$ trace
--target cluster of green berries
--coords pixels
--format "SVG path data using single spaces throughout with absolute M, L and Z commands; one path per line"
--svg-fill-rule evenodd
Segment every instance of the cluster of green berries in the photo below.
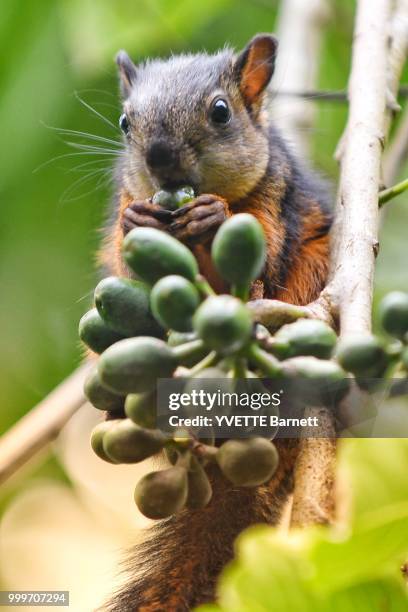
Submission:
M 335 384 L 338 400 L 348 392 L 350 380 L 346 370 L 358 376 L 380 375 L 380 365 L 395 358 L 373 338 L 358 339 L 358 344 L 337 346 L 337 336 L 323 321 L 304 319 L 284 326 L 273 336 L 264 328 L 254 322 L 246 303 L 251 283 L 259 277 L 265 262 L 266 246 L 262 228 L 255 218 L 247 214 L 237 214 L 223 224 L 212 243 L 212 257 L 215 268 L 231 290 L 229 295 L 215 295 L 200 274 L 196 259 L 187 247 L 166 233 L 150 228 L 136 228 L 125 237 L 122 257 L 137 279 L 113 277 L 105 278 L 96 287 L 94 298 L 95 307 L 82 317 L 79 328 L 80 339 L 94 352 L 100 355 L 85 384 L 85 395 L 93 406 L 108 413 L 108 419 L 95 427 L 91 439 L 92 448 L 100 458 L 115 464 L 139 462 L 164 450 L 171 467 L 147 474 L 136 485 L 135 500 L 141 512 L 151 519 L 165 518 L 185 507 L 194 509 L 207 506 L 213 491 L 205 468 L 215 464 L 230 482 L 237 486 L 256 486 L 269 480 L 277 468 L 279 455 L 272 441 L 261 437 L 226 441 L 218 446 L 212 437 L 199 438 L 195 432 L 185 430 L 168 435 L 156 427 L 156 387 L 158 379 L 180 376 L 189 379 L 215 379 L 262 378 L 305 379 L 312 382 L 316 392 L 312 402 L 325 404 L 328 381 Z M 401 336 L 402 320 L 408 321 L 408 305 L 403 315 L 389 315 L 390 310 L 401 309 L 401 301 L 385 304 L 383 318 L 385 329 Z M 184 191 L 176 197 L 184 204 L 188 195 Z M 157 195 L 164 205 L 169 205 L 163 195 Z

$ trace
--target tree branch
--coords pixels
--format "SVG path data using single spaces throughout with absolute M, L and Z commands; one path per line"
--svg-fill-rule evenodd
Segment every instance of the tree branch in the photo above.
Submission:
M 349 116 L 339 153 L 341 169 L 336 211 L 334 235 L 337 239 L 334 245 L 331 280 L 326 289 L 339 306 L 340 328 L 342 336 L 357 332 L 369 332 L 371 328 L 371 309 L 375 258 L 378 245 L 378 190 L 381 174 L 381 156 L 385 135 L 384 131 L 387 120 L 386 104 L 387 74 L 387 32 L 384 26 L 389 20 L 389 1 L 379 0 L 373 3 L 368 0 L 359 0 L 356 19 L 349 90 L 350 105 Z
M 390 6 L 388 0 L 358 0 L 349 91 L 350 108 L 348 122 L 339 147 L 340 175 L 334 234 L 336 240 L 333 251 L 331 279 L 318 301 L 324 297 L 329 308 L 339 314 L 341 336 L 359 332 L 369 332 L 371 328 L 371 312 L 375 256 L 377 251 L 379 216 L 378 193 L 381 175 L 381 155 L 385 138 L 390 124 L 390 114 L 387 110 L 387 83 L 391 93 L 396 91 L 402 64 L 393 57 L 387 63 L 387 34 L 383 25 L 388 22 Z M 334 515 L 335 492 L 334 485 L 335 455 L 336 443 L 328 434 L 325 438 L 302 440 L 295 472 L 295 485 L 291 521 L 291 525 L 300 526 L 312 523 L 330 522 Z M 327 428 L 328 433 L 335 431 L 333 415 L 326 409 L 312 409 L 318 414 L 321 427 Z
M 336 450 L 335 427 L 331 413 L 324 408 L 311 408 L 305 410 L 305 417 L 316 417 L 319 423 L 318 438 L 314 427 L 305 431 L 305 435 L 314 436 L 300 439 L 299 452 L 294 477 L 294 492 L 291 517 L 291 527 L 304 526 L 310 524 L 324 524 L 329 523 L 334 519 L 335 502 L 333 493 L 334 489 Z
M 326 321 L 329 325 L 333 325 L 334 323 L 330 313 L 331 311 L 323 305 L 323 301 L 319 302 L 317 301 L 307 306 L 302 306 L 294 305 L 277 300 L 263 299 L 258 299 L 246 303 L 256 321 L 266 326 L 272 333 L 278 330 L 282 325 L 294 322 L 301 318 L 318 318 Z
M 309 129 L 314 124 L 315 108 L 312 102 L 306 98 L 302 99 L 292 94 L 314 88 L 316 84 L 320 54 L 322 27 L 329 15 L 329 8 L 327 0 L 284 0 L 280 5 L 277 28 L 277 34 L 279 41 L 279 51 L 275 73 L 271 87 L 278 91 L 283 87 L 292 93 L 287 96 L 273 94 L 273 103 L 271 107 L 271 115 L 276 118 L 284 134 L 295 146 L 302 155 L 307 156 L 309 149 Z
M 70 376 L 61 383 L 58 387 L 0 438 L 0 483 L 5 481 L 40 450 L 56 438 L 65 424 L 86 401 L 83 392 L 83 385 L 86 376 L 92 366 L 91 362 L 86 362 L 81 366 Z

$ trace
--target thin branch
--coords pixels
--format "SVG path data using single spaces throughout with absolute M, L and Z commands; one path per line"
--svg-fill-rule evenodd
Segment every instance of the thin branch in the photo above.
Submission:
M 387 189 L 382 190 L 379 195 L 379 204 L 380 208 L 385 204 L 408 189 L 408 178 L 402 181 Z
M 304 306 L 293 305 L 282 301 L 269 299 L 258 299 L 247 303 L 248 308 L 251 310 L 254 320 L 268 328 L 269 331 L 273 332 L 280 328 L 282 325 L 292 323 L 301 318 L 311 318 L 323 320 L 328 323 L 331 327 L 336 328 L 337 314 L 336 305 L 331 302 L 330 295 L 323 290 L 318 299 L 308 305 Z
M 404 112 L 397 130 L 384 156 L 383 165 L 383 177 L 386 185 L 391 185 L 398 177 L 399 173 L 408 157 L 408 107 Z
M 348 92 L 345 90 L 332 90 L 316 89 L 302 90 L 272 89 L 271 92 L 274 97 L 301 98 L 318 102 L 335 102 L 348 103 Z M 397 97 L 408 98 L 408 85 L 401 85 L 398 90 Z M 391 108 L 395 108 L 395 103 L 393 103 Z
M 301 318 L 317 318 L 325 320 L 332 326 L 333 322 L 329 315 L 329 311 L 324 308 L 318 308 L 317 302 L 309 306 L 300 306 L 294 305 L 277 300 L 263 299 L 258 299 L 246 303 L 252 313 L 255 320 L 268 328 L 272 333 L 278 330 L 282 325 L 294 322 Z
M 65 424 L 84 403 L 83 386 L 84 380 L 92 365 L 89 361 L 81 366 L 58 386 L 41 402 L 28 413 L 0 438 L 0 484 L 11 476 L 40 450 L 56 438 Z
M 279 41 L 279 50 L 276 69 L 272 85 L 275 91 L 279 91 L 283 88 L 290 91 L 292 95 L 286 96 L 280 94 L 277 98 L 273 92 L 274 99 L 271 108 L 271 115 L 279 117 L 279 124 L 284 134 L 301 154 L 307 155 L 309 148 L 308 130 L 303 129 L 313 125 L 315 114 L 315 107 L 311 101 L 304 97 L 293 96 L 294 92 L 300 92 L 314 88 L 316 84 L 322 34 L 322 27 L 329 15 L 328 0 L 286 0 L 281 2 L 276 31 Z
M 395 7 L 389 25 L 387 77 L 387 98 L 388 106 L 394 106 L 394 112 L 400 110 L 396 100 L 400 80 L 402 72 L 408 53 L 408 0 L 395 0 Z M 388 135 L 393 114 L 392 112 L 388 112 L 385 117 L 384 124 L 385 137 Z
M 408 157 L 408 107 L 404 112 L 403 116 L 391 142 L 385 153 L 383 161 L 383 181 L 385 185 L 391 185 L 398 177 Z M 388 207 L 382 207 L 380 211 L 380 225 L 382 225 L 388 212 Z M 407 40 L 408 38 L 408 30 L 407 32 Z

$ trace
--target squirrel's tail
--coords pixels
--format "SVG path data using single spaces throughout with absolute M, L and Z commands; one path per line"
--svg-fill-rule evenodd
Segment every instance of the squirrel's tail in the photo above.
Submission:
M 133 557 L 128 564 L 130 579 L 112 598 L 102 610 L 106 612 L 185 612 L 197 606 L 214 600 L 216 580 L 224 565 L 232 559 L 234 539 L 247 527 L 257 523 L 276 524 L 279 520 L 283 505 L 293 487 L 293 468 L 297 452 L 297 440 L 276 441 L 280 457 L 279 468 L 269 483 L 255 488 L 237 488 L 228 483 L 215 467 L 209 475 L 213 488 L 213 497 L 206 508 L 198 510 L 185 510 L 155 526 L 147 540 L 133 550 Z

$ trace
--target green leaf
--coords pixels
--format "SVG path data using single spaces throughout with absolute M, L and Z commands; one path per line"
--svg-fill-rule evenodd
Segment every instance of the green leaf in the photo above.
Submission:
M 322 611 L 327 610 L 331 612 L 372 612 L 376 611 L 393 612 L 405 612 L 407 609 L 407 596 L 402 584 L 394 580 L 379 580 L 379 581 L 357 584 L 348 589 L 336 592 L 328 599 Z
M 332 590 L 349 586 L 356 582 L 386 575 L 396 575 L 398 568 L 408 553 L 408 501 L 393 511 L 378 513 L 377 522 L 368 522 L 366 528 L 349 534 L 338 532 L 334 529 L 330 530 L 325 530 L 326 536 L 317 537 L 315 543 L 310 552 L 309 558 L 316 571 L 310 583 L 314 591 L 327 595 Z
M 312 528 L 284 534 L 268 527 L 250 529 L 238 541 L 238 558 L 225 570 L 219 589 L 219 607 L 199 610 L 203 612 L 228 611 L 241 612 L 285 612 L 289 611 L 316 612 L 334 610 L 341 612 L 356 610 L 403 610 L 408 603 L 407 595 L 397 581 L 400 549 L 406 549 L 408 514 L 405 514 L 403 521 L 393 521 L 390 525 L 384 520 L 384 525 L 350 537 L 334 537 L 332 530 L 324 528 Z M 378 608 L 373 605 L 381 601 L 387 603 L 391 600 L 393 607 Z M 360 600 L 364 599 L 366 592 L 367 606 L 360 607 Z M 405 530 L 400 529 L 405 521 Z M 386 572 L 391 575 L 383 577 Z
M 366 526 L 368 521 L 378 513 L 382 513 L 396 505 L 408 501 L 408 480 L 406 476 L 408 463 L 408 439 L 360 439 L 344 441 L 340 448 L 339 461 L 339 477 L 345 488 L 349 487 L 351 498 L 351 518 L 354 529 Z
M 307 550 L 309 543 L 309 537 L 306 532 L 287 535 L 267 527 L 256 527 L 249 530 L 237 541 L 238 557 L 237 561 L 229 566 L 225 573 L 225 577 L 220 586 L 220 600 L 222 604 L 222 609 L 238 612 L 249 610 L 255 612 L 273 609 L 277 612 L 292 610 L 298 610 L 311 611 L 315 609 L 317 601 L 315 595 L 308 590 L 305 578 L 313 570 L 306 557 L 299 555 L 299 551 Z
M 342 524 L 335 527 L 312 527 L 284 532 L 267 526 L 250 528 L 237 539 L 237 557 L 224 571 L 219 587 L 219 605 L 206 611 L 265 612 L 271 610 L 275 612 L 298 611 L 307 612 L 384 610 L 395 612 L 408 608 L 408 595 L 398 581 L 400 564 L 408 557 L 408 491 L 404 475 L 406 471 L 408 440 L 343 440 L 340 455 L 340 471 L 347 484 L 352 511 L 349 524 Z

